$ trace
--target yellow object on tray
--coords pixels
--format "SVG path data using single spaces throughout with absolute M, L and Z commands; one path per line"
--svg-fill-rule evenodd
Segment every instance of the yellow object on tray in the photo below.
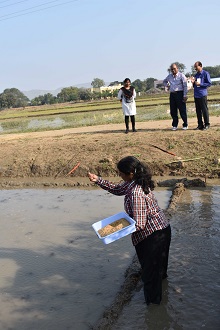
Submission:
M 104 237 L 117 231 L 126 227 L 130 225 L 130 224 L 126 219 L 122 218 L 120 219 L 115 221 L 107 225 L 99 230 L 98 231 L 101 237 Z
M 104 244 L 108 244 L 123 237 L 128 235 L 136 230 L 135 223 L 135 221 L 124 212 L 120 212 L 110 217 L 104 219 L 93 224 L 92 226 L 96 233 L 98 237 L 102 240 Z

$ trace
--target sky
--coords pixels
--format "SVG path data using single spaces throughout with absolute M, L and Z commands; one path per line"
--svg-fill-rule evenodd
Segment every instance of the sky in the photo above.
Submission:
M 171 63 L 177 61 L 185 64 L 188 73 L 195 61 L 201 61 L 204 66 L 211 66 L 220 65 L 220 36 L 219 32 L 220 0 L 185 1 L 145 0 L 71 0 L 44 0 L 0 0 L 0 56 L 1 60 L 0 81 L 0 93 L 7 88 L 16 88 L 22 91 L 39 90 L 52 90 L 92 82 L 94 78 L 99 78 L 107 82 L 122 81 L 127 77 L 133 81 L 137 79 L 143 80 L 152 77 L 158 79 L 164 79 L 167 75 L 167 70 Z

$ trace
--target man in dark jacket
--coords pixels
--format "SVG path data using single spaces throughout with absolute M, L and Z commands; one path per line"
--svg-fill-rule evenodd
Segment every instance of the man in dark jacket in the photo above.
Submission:
M 193 78 L 192 77 L 192 81 L 194 89 L 194 98 L 195 102 L 198 125 L 197 130 L 205 130 L 209 128 L 210 126 L 209 117 L 209 113 L 207 103 L 207 97 L 208 93 L 207 89 L 211 86 L 211 81 L 209 73 L 202 68 L 202 62 L 198 61 L 194 63 L 194 67 L 197 72 Z

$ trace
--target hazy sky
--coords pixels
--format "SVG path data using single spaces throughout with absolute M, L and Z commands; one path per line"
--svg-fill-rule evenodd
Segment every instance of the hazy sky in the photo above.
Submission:
M 6 88 L 15 87 L 22 91 L 37 89 L 52 90 L 77 84 L 89 83 L 97 77 L 109 82 L 117 80 L 121 81 L 128 76 L 132 80 L 139 79 L 143 80 L 150 77 L 162 79 L 167 75 L 167 69 L 173 61 L 184 63 L 189 71 L 194 62 L 199 60 L 206 66 L 220 65 L 220 36 L 219 32 L 220 0 L 202 0 L 198 1 L 188 0 L 183 1 L 163 0 L 126 0 L 75 0 L 71 1 L 65 0 L 60 1 L 40 0 L 0 0 L 0 33 L 1 47 L 0 56 L 1 60 L 0 81 L 0 93 Z

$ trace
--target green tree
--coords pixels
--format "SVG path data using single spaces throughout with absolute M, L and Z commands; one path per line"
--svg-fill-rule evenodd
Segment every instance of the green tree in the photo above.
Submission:
M 10 88 L 12 89 L 5 89 L 0 95 L 0 107 L 1 109 L 6 108 L 16 108 L 28 106 L 29 100 L 22 92 L 15 88 Z
M 136 79 L 136 80 L 132 82 L 132 86 L 135 88 L 136 92 L 140 92 L 143 91 L 144 86 L 143 81 L 139 80 L 141 79 Z
M 154 88 L 154 81 L 158 80 L 157 79 L 150 77 L 151 78 L 146 78 L 148 79 L 144 80 L 143 84 L 145 92 L 146 91 L 152 88 Z
M 119 90 L 115 89 L 114 91 L 113 89 L 112 95 L 113 97 L 117 97 L 118 95 Z
M 57 103 L 57 99 L 56 96 L 55 96 L 50 93 L 46 93 L 48 94 L 44 94 L 44 100 L 45 104 L 53 104 Z
M 31 100 L 31 106 L 35 106 L 42 105 L 43 96 L 39 96 L 35 97 L 35 98 Z
M 102 98 L 107 99 L 108 97 L 112 97 L 112 95 L 111 91 L 105 90 L 104 92 L 103 90 L 101 94 Z
M 57 99 L 59 103 L 66 102 L 76 101 L 80 99 L 79 92 L 79 88 L 70 86 L 72 87 L 67 87 L 62 89 L 60 93 L 58 93 L 57 98 Z
M 8 104 L 7 97 L 3 92 L 1 95 L 0 93 L 0 109 L 3 109 L 8 108 Z
M 217 66 L 207 66 L 203 67 L 203 69 L 209 72 L 211 78 L 216 78 L 220 77 L 220 65 L 215 65 Z
M 37 97 L 36 97 L 32 100 L 31 101 L 31 105 L 40 105 L 49 104 L 53 104 L 57 103 L 57 99 L 55 95 L 54 97 L 51 93 L 46 93 L 48 94 L 41 95 Z
M 220 65 L 215 65 L 217 66 L 204 66 L 203 69 L 209 72 L 211 78 L 216 78 L 220 77 Z M 193 75 L 197 72 L 196 71 L 194 67 L 194 65 L 191 66 L 191 71 Z
M 187 78 L 192 76 L 192 72 L 189 72 L 185 73 L 185 75 Z
M 103 86 L 105 86 L 105 84 L 104 80 L 103 80 L 99 78 L 94 78 L 91 84 L 92 87 L 95 88 L 99 88 Z
M 95 92 L 95 90 L 92 94 L 92 99 L 95 100 L 101 99 L 101 93 L 99 92 Z
M 80 88 L 79 91 L 79 96 L 80 100 L 87 101 L 91 100 L 93 98 L 93 94 L 91 93 L 90 89 Z
M 109 86 L 113 86 L 117 85 L 122 84 L 122 83 L 118 81 L 113 81 L 115 82 L 111 82 L 109 85 Z

